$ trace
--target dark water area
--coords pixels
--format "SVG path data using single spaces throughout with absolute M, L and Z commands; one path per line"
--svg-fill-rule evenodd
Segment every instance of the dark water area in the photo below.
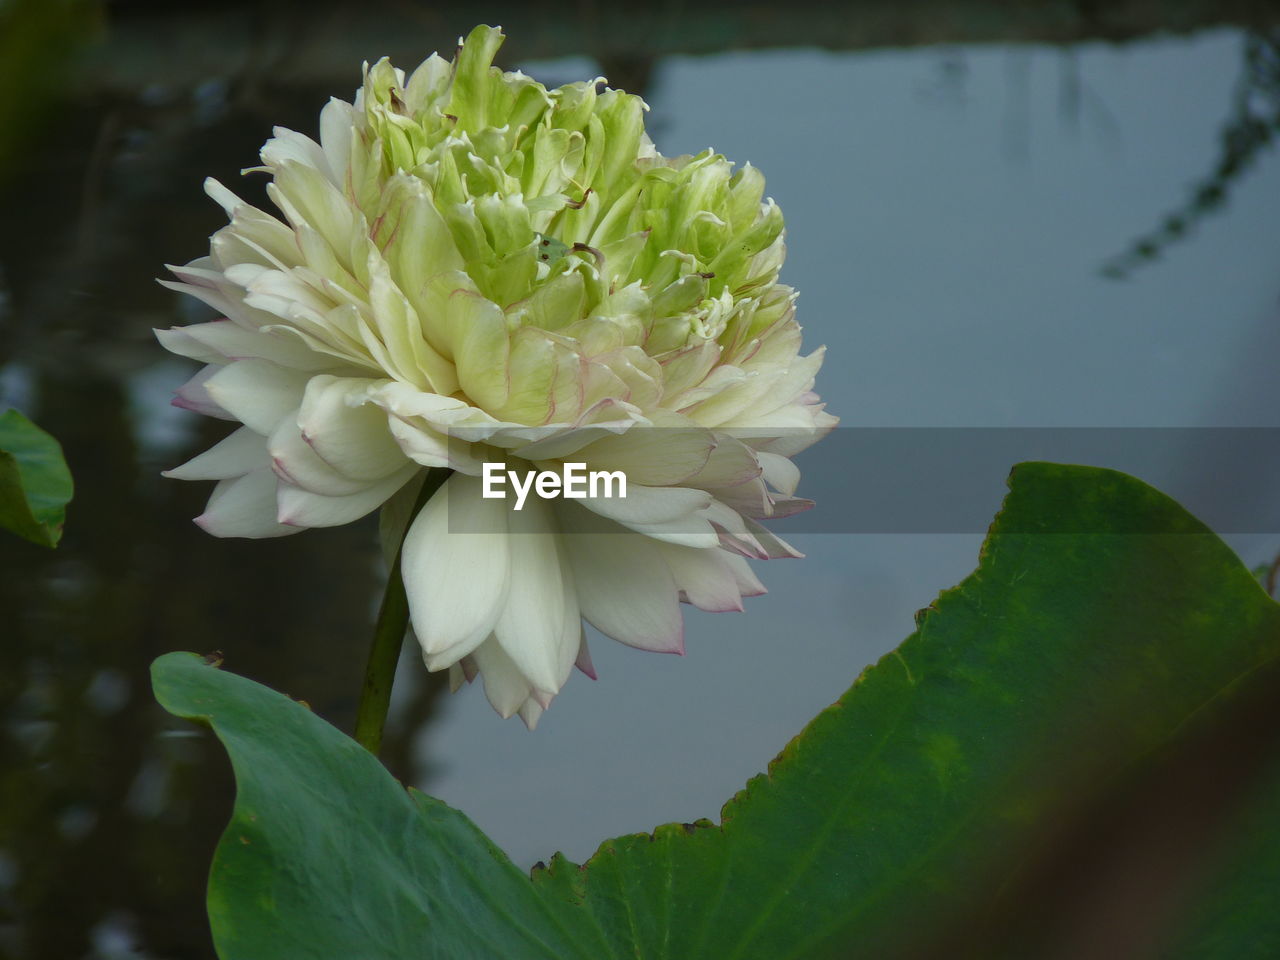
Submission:
M 271 541 L 213 540 L 191 524 L 209 490 L 158 475 L 224 436 L 226 427 L 167 405 L 190 365 L 161 351 L 150 331 L 207 316 L 154 282 L 164 266 L 202 256 L 223 215 L 199 188 L 211 174 L 265 208 L 262 179 L 240 177 L 275 124 L 312 134 L 327 97 L 351 98 L 362 61 L 386 53 L 408 68 L 480 20 L 502 23 L 512 40 L 499 59 L 553 85 L 600 73 L 651 101 L 650 131 L 666 154 L 701 148 L 711 127 L 729 158 L 760 164 L 789 219 L 793 251 L 782 278 L 800 287 L 806 336 L 832 351 L 818 386 L 850 425 L 1276 426 L 1278 320 L 1280 45 L 1270 4 L 1192 4 L 1054 8 L 879 4 L 851 7 L 702 4 L 699 9 L 504 5 L 445 14 L 407 6 L 182 6 L 14 3 L 0 9 L 0 62 L 8 61 L 0 102 L 0 407 L 17 406 L 61 441 L 77 485 L 61 547 L 52 552 L 0 535 L 0 958 L 211 958 L 204 879 L 235 790 L 224 752 L 204 731 L 172 719 L 153 702 L 146 670 L 168 650 L 221 651 L 227 668 L 302 700 L 343 730 L 351 728 L 371 624 L 384 577 L 373 521 Z M 861 669 L 908 633 L 911 612 L 973 567 L 977 538 L 824 538 L 814 534 L 795 569 L 761 571 L 773 594 L 743 620 L 689 616 L 695 651 L 678 664 L 594 645 L 601 683 L 574 680 L 536 735 L 494 718 L 479 696 L 450 698 L 411 654 L 405 657 L 384 758 L 394 774 L 463 808 L 523 865 L 559 849 L 583 858 L 603 836 L 709 815 Z M 1128 208 L 1113 199 L 1112 142 L 1144 143 L 1130 116 L 1161 130 L 1162 159 L 1151 198 Z M 1003 230 L 1004 203 L 1038 175 L 1080 193 L 1079 216 L 1044 222 L 1036 236 Z M 921 169 L 938 192 L 895 185 L 897 221 L 879 220 L 872 202 L 832 222 L 831 196 L 886 192 L 857 173 L 858 169 Z M 1007 314 L 963 319 L 965 297 L 990 284 L 962 267 L 965 249 L 982 246 L 1008 286 Z M 841 134 L 853 98 L 901 118 L 900 137 Z M 972 167 L 944 139 L 962 127 L 997 161 Z M 1116 337 L 1076 364 L 1069 345 L 1096 322 Z M 991 191 L 991 220 L 958 227 L 948 216 Z M 775 640 L 799 623 L 822 641 L 777 656 Z M 1188 109 L 1163 77 L 1187 76 L 1205 97 Z M 1061 70 L 1047 94 L 1028 66 L 1044 60 Z M 1083 320 L 1026 333 L 1057 309 Z M 1122 321 L 1135 316 L 1165 331 L 1159 341 Z M 892 304 L 909 304 L 919 331 L 894 319 Z M 1127 81 L 1106 72 L 1131 56 Z M 1274 537 L 1240 549 L 1275 553 Z M 931 144 L 912 133 L 938 125 Z M 1059 258 L 1054 236 L 1076 253 Z

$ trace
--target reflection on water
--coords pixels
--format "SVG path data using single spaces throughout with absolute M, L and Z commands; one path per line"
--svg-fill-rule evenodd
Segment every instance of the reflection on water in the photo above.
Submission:
M 1182 207 L 1166 215 L 1157 229 L 1137 239 L 1127 252 L 1110 260 L 1103 268 L 1105 274 L 1121 279 L 1138 267 L 1157 258 L 1163 249 L 1185 237 L 1201 219 L 1223 208 L 1233 185 L 1269 150 L 1280 129 L 1280 30 L 1250 32 L 1245 38 L 1243 63 L 1228 117 L 1221 130 L 1219 155 L 1211 173 L 1193 188 L 1190 200 Z
M 163 482 L 157 472 L 209 446 L 226 428 L 167 408 L 161 399 L 184 378 L 184 368 L 155 347 L 149 329 L 201 318 L 198 308 L 152 283 L 162 264 L 199 257 L 222 214 L 198 189 L 206 174 L 233 183 L 275 122 L 309 132 L 327 95 L 349 93 L 358 56 L 343 45 L 365 41 L 310 23 L 305 41 L 337 52 L 276 76 L 236 53 L 203 74 L 174 53 L 186 42 L 181 20 L 141 17 L 120 22 L 88 56 L 92 69 L 74 95 L 45 102 L 46 124 L 25 127 L 20 149 L 8 142 L 0 253 L 0 403 L 16 403 L 61 440 L 78 484 L 61 549 L 49 553 L 11 537 L 0 538 L 0 738 L 0 954 L 28 958 L 211 957 L 203 904 L 204 874 L 230 804 L 232 785 L 223 753 L 205 734 L 168 718 L 151 699 L 146 670 L 153 656 L 175 649 L 226 652 L 226 666 L 303 700 L 340 727 L 349 728 L 381 573 L 371 523 L 265 542 L 214 541 L 189 524 L 208 492 L 198 485 Z M 540 6 L 536 25 L 514 5 L 507 30 L 529 27 L 521 57 L 593 53 L 618 84 L 637 90 L 651 82 L 660 147 L 664 105 L 699 92 L 665 86 L 656 52 L 768 45 L 767 23 L 700 15 L 684 46 L 624 44 L 616 30 L 591 32 L 578 18 L 562 33 Z M 442 745 L 423 737 L 441 688 L 416 669 L 398 702 L 386 749 L 393 773 L 429 789 L 438 781 L 430 757 L 484 751 L 491 766 L 517 771 L 532 742 L 470 710 L 465 719 L 479 732 Z M 482 825 L 524 839 L 518 860 L 570 841 L 585 849 L 603 830 L 591 795 L 567 796 L 562 806 L 582 831 L 547 841 L 530 835 L 538 803 L 551 787 L 511 775 L 478 812 Z M 929 598 L 848 585 L 838 550 L 818 544 L 809 572 L 812 594 L 793 589 L 751 622 L 778 635 L 794 627 L 798 599 L 889 597 L 912 610 Z M 644 812 L 640 821 L 619 802 L 620 829 L 648 828 L 666 797 L 692 787 L 687 768 L 647 769 L 643 783 L 628 783 L 618 730 L 602 725 L 587 753 L 600 765 L 615 757 L 622 789 Z M 924 97 L 928 109 L 963 110 L 964 48 L 946 47 L 939 89 Z M 993 36 L 1056 40 L 1140 33 L 1160 25 L 1078 25 L 1066 36 L 1019 23 L 993 28 Z M 723 665 L 700 694 L 709 711 L 735 702 L 738 664 Z M 929 34 L 864 36 L 858 45 L 984 40 L 969 25 L 949 37 L 936 25 Z M 777 730 L 740 721 L 758 766 L 781 744 Z M 796 721 L 812 714 L 831 691 L 786 688 L 779 700 L 794 696 Z M 632 663 L 606 652 L 613 674 L 605 699 L 625 694 Z M 424 21 L 422 51 L 450 42 L 458 25 Z M 536 749 L 563 751 L 572 732 L 549 724 Z M 844 295 L 808 285 L 803 310 Z M 757 125 L 742 124 L 742 136 L 771 138 L 771 149 L 793 149 Z M 251 202 L 266 204 L 259 179 L 238 184 Z M 775 43 L 810 43 L 815 27 L 794 35 L 775 32 Z M 161 29 L 177 30 L 174 46 L 140 42 Z M 903 217 L 927 228 L 932 212 L 903 207 Z M 816 313 L 807 320 L 820 339 L 836 340 L 835 325 L 821 330 Z M 843 170 L 814 170 L 823 182 L 848 176 Z M 275 45 L 272 62 L 289 63 L 287 45 Z M 884 616 L 884 633 L 903 632 L 894 616 Z M 821 90 L 828 111 L 843 92 Z M 707 637 L 712 617 L 690 621 Z M 707 794 L 721 800 L 730 792 L 714 783 Z M 785 182 L 801 207 L 800 182 Z M 681 820 L 716 812 L 698 807 Z

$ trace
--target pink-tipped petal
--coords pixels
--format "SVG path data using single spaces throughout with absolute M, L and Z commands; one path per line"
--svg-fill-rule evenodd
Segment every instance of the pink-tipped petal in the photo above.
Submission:
M 734 576 L 741 596 L 746 597 L 762 596 L 768 592 L 744 558 L 730 554 L 725 557 L 725 561 Z
M 717 548 L 701 550 L 661 543 L 659 549 L 676 583 L 690 604 L 710 612 L 737 612 L 743 609 L 738 582 L 730 563 L 731 555 Z
M 221 537 L 268 538 L 299 533 L 301 528 L 280 524 L 276 519 L 276 495 L 277 479 L 268 468 L 260 468 L 238 478 L 221 480 L 215 487 L 204 513 L 195 519 L 196 524 L 212 535 Z
M 174 406 L 207 416 L 227 420 L 238 420 L 236 416 L 221 406 L 208 390 L 208 383 L 221 371 L 226 368 L 210 364 L 177 389 L 172 403 Z
M 296 411 L 301 402 L 308 375 L 299 371 L 289 370 L 261 359 L 247 359 L 236 361 L 220 369 L 210 377 L 205 385 L 207 392 L 217 404 L 243 423 L 263 435 L 271 435 L 282 420 Z
M 605 635 L 628 645 L 657 652 L 683 653 L 683 625 L 677 601 L 677 587 L 655 541 L 632 532 L 615 532 L 618 528 L 582 509 L 566 504 L 559 510 L 568 553 L 583 616 Z
M 364 481 L 380 479 L 405 466 L 406 457 L 390 431 L 387 413 L 369 400 L 370 389 L 380 382 L 361 378 L 343 378 L 321 375 L 312 378 L 307 385 L 298 416 L 298 423 L 303 435 L 319 457 L 342 475 Z
M 285 482 L 279 484 L 277 518 L 280 523 L 302 527 L 325 527 L 342 525 L 367 515 L 387 500 L 418 471 L 417 465 L 411 465 L 380 482 L 371 484 L 355 493 L 341 496 L 326 496 L 317 494 Z
M 790 459 L 775 453 L 765 452 L 758 452 L 757 456 L 764 472 L 764 477 L 771 487 L 788 497 L 793 496 L 798 486 L 800 478 L 800 471 Z
M 582 632 L 580 644 L 577 656 L 575 662 L 575 666 L 585 675 L 594 680 L 598 679 L 597 674 L 592 662 L 589 651 L 585 632 Z
M 358 493 L 370 487 L 369 481 L 351 479 L 336 471 L 318 455 L 303 437 L 297 423 L 291 418 L 285 417 L 266 443 L 272 467 L 282 480 L 305 491 L 325 497 L 342 497 Z

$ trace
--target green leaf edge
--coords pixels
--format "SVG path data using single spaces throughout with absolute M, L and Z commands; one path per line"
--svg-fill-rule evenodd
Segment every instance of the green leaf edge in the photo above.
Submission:
M 643 948 L 641 931 L 634 929 L 637 939 L 634 943 L 611 943 L 595 912 L 597 906 L 587 905 L 595 892 L 587 890 L 587 879 L 590 874 L 598 886 L 610 880 L 610 871 L 626 903 L 623 881 L 610 858 L 617 852 L 640 846 L 677 843 L 713 832 L 722 832 L 792 763 L 796 762 L 810 732 L 846 708 L 853 693 L 882 671 L 891 670 L 894 674 L 910 676 L 910 667 L 902 653 L 907 644 L 919 638 L 933 612 L 962 597 L 966 586 L 982 573 L 992 541 L 990 535 L 983 544 L 978 568 L 955 587 L 945 591 L 919 617 L 917 630 L 901 646 L 862 671 L 852 687 L 835 703 L 818 714 L 770 763 L 766 772 L 753 778 L 722 807 L 720 825 L 703 819 L 694 824 L 664 824 L 650 833 L 636 833 L 605 841 L 593 856 L 579 867 L 558 853 L 549 867 L 534 869 L 532 888 L 549 907 L 557 902 L 563 906 L 586 908 L 578 912 L 580 921 L 590 920 L 591 939 L 603 950 L 587 953 L 573 952 L 573 957 L 638 956 Z M 166 686 L 176 670 L 205 669 L 194 654 L 168 654 L 158 659 L 152 667 L 157 696 L 165 708 L 176 715 L 203 721 L 218 729 L 212 717 L 190 706 L 182 706 Z M 1171 533 L 1209 535 L 1223 552 L 1231 553 L 1206 527 L 1159 492 L 1124 474 L 1095 468 L 1065 468 L 1060 465 L 1031 463 L 1018 465 L 1010 476 L 1011 486 L 1014 475 L 1046 469 L 1088 471 L 1104 482 L 1137 484 L 1180 512 L 1178 528 L 1165 531 Z M 457 820 L 474 841 L 481 843 L 505 871 L 523 879 L 523 875 L 490 840 L 463 815 L 441 802 L 410 789 L 407 794 L 417 808 L 432 814 L 445 813 L 447 818 Z M 1236 561 L 1239 576 L 1246 577 L 1261 600 L 1268 602 L 1272 621 L 1280 622 L 1276 607 L 1246 569 Z M 992 525 L 991 534 L 998 533 L 1009 502 L 1006 498 L 1006 504 Z M 748 940 L 738 942 L 739 949 L 729 956 L 742 956 Z M 226 673 L 227 678 L 256 687 L 252 682 Z M 393 783 L 380 766 L 374 764 L 387 783 Z M 1280 651 L 1278 646 L 1266 662 L 1272 662 Z M 1263 664 L 1254 664 L 1238 681 Z M 568 933 L 562 921 L 555 926 Z M 1208 702 L 1192 714 L 1213 705 Z M 625 953 L 617 952 L 614 946 L 625 949 Z M 1144 532 L 1140 526 L 1131 532 Z M 211 890 L 211 916 L 214 907 Z M 579 926 L 577 933 L 588 932 Z
M 0 413 L 0 526 L 36 544 L 55 548 L 62 536 L 66 507 L 73 497 L 74 485 L 59 442 L 14 408 Z

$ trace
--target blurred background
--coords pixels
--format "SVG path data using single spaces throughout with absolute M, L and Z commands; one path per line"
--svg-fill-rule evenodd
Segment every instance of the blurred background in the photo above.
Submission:
M 482 21 L 502 25 L 510 38 L 498 61 L 553 85 L 598 75 L 648 100 L 650 135 L 668 156 L 709 147 L 760 167 L 788 220 L 789 257 L 782 279 L 798 288 L 807 342 L 830 350 L 817 387 L 847 427 L 1280 427 L 1280 159 L 1280 17 L 1275 4 L 1251 2 L 987 3 L 604 3 L 429 5 L 414 2 L 151 4 L 81 0 L 4 0 L 0 15 L 0 407 L 16 406 L 62 441 L 77 487 L 57 552 L 0 536 L 0 956 L 18 958 L 212 958 L 203 898 L 206 869 L 234 796 L 229 767 L 216 741 L 162 713 L 150 696 L 148 663 L 166 650 L 223 651 L 227 668 L 289 694 L 349 731 L 383 574 L 372 522 L 262 542 L 213 540 L 191 525 L 209 490 L 158 476 L 221 437 L 227 427 L 168 405 L 192 365 L 159 349 L 149 330 L 206 318 L 203 308 L 156 285 L 164 265 L 201 257 L 224 215 L 200 190 L 209 174 L 266 207 L 262 177 L 239 177 L 275 124 L 313 134 L 328 96 L 351 99 L 364 61 L 387 55 L 407 69 Z M 402 660 L 385 757 L 394 774 L 464 810 L 525 868 L 559 850 L 581 861 L 606 837 L 711 816 L 807 722 L 913 629 L 912 613 L 973 569 L 981 537 L 974 534 L 801 534 L 806 559 L 758 567 L 771 592 L 737 615 L 687 614 L 687 657 L 656 657 L 593 638 L 599 682 L 576 675 L 533 735 L 493 714 L 477 688 L 450 697 L 410 650 Z M 1118 890 L 1124 910 L 1068 887 L 1053 894 L 1075 956 L 1147 956 L 1143 920 L 1170 908 L 1133 879 L 1164 864 L 1124 849 L 1087 886 Z M 1272 559 L 1280 536 L 1262 530 L 1230 539 L 1250 566 Z M 1213 485 L 1213 462 L 1186 462 L 1182 481 Z M 1010 463 L 991 464 L 992 513 Z

